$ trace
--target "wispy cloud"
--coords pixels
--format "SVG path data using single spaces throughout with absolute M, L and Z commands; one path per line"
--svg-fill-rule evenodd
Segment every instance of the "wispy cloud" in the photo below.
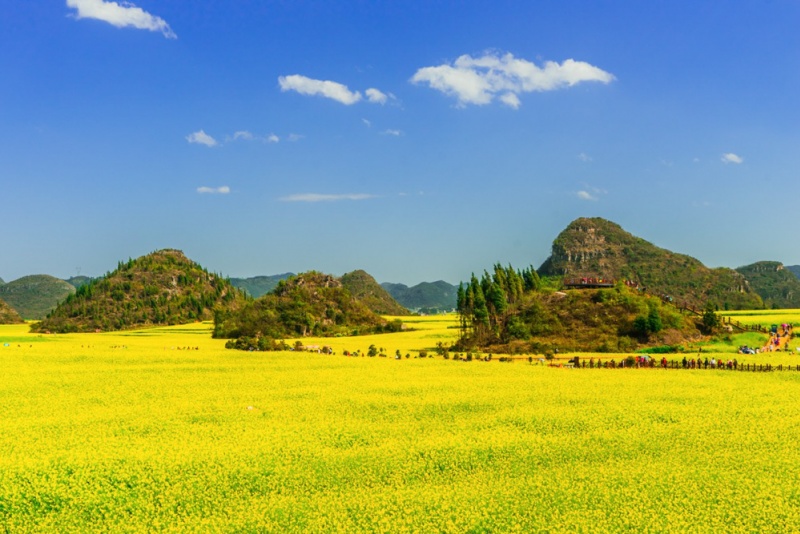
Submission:
M 575 193 L 578 198 L 582 200 L 589 201 L 598 201 L 600 197 L 608 193 L 606 190 L 586 184 L 582 184 L 585 186 L 580 190 Z
M 354 201 L 365 200 L 375 198 L 375 195 L 359 193 L 360 194 L 328 194 L 306 193 L 304 194 L 297 194 L 281 197 L 280 200 L 284 202 L 307 202 L 311 203 L 318 202 L 331 202 L 347 200 Z
M 582 152 L 577 156 L 580 161 L 587 162 L 587 163 L 593 161 L 593 158 L 589 155 L 585 153 Z
M 572 86 L 584 82 L 598 82 L 606 84 L 616 79 L 613 75 L 599 68 L 584 62 L 568 59 L 560 63 L 548 61 L 541 67 L 524 59 L 519 59 L 508 53 L 501 56 L 487 51 L 483 56 L 474 58 L 469 55 L 461 55 L 454 63 L 420 68 L 410 80 L 414 83 L 426 83 L 432 88 L 457 99 L 459 108 L 469 104 L 482 105 L 489 104 L 496 98 L 509 107 L 516 109 L 521 105 L 519 97 L 522 93 L 549 91 Z
M 302 140 L 305 136 L 301 134 L 291 133 L 290 133 L 287 139 L 291 142 L 294 142 Z
M 195 144 L 201 144 L 210 147 L 218 146 L 218 142 L 211 136 L 207 134 L 201 129 L 186 136 L 186 140 L 190 143 Z
M 201 194 L 229 194 L 231 189 L 227 186 L 215 187 L 217 188 L 211 187 L 202 186 L 197 188 L 197 192 Z
M 350 90 L 348 86 L 338 82 L 327 80 L 319 80 L 296 74 L 287 76 L 279 76 L 278 81 L 282 91 L 294 91 L 305 96 L 319 96 L 331 99 L 346 105 L 352 105 L 363 100 L 362 92 Z M 383 105 L 390 100 L 397 100 L 393 93 L 386 93 L 374 88 L 369 88 L 364 91 L 367 102 Z
M 176 35 L 165 20 L 149 13 L 129 2 L 118 3 L 113 1 L 95 0 L 66 0 L 67 7 L 77 10 L 73 15 L 77 20 L 86 18 L 104 21 L 116 27 L 128 27 L 161 32 L 166 38 L 177 39 Z
M 394 129 L 387 129 L 382 132 L 383 135 L 396 136 L 398 137 L 403 135 L 402 131 Z
M 354 104 L 362 99 L 362 95 L 357 91 L 350 91 L 347 86 L 337 82 L 324 80 L 318 80 L 299 75 L 291 75 L 289 76 L 280 76 L 278 80 L 282 91 L 295 91 L 303 95 L 312 96 L 320 96 L 334 100 L 346 105 L 350 105 Z
M 367 119 L 363 118 L 362 119 L 362 123 L 366 125 L 367 127 L 371 127 L 372 125 L 371 121 Z
M 375 88 L 370 88 L 365 91 L 365 93 L 369 102 L 383 105 L 390 100 L 394 100 L 397 98 L 391 93 L 385 93 Z
M 272 133 L 266 137 L 265 141 L 269 143 L 278 143 L 280 140 L 279 136 L 273 133 Z
M 744 159 L 738 155 L 734 153 L 726 153 L 722 155 L 721 160 L 722 162 L 727 164 L 731 163 L 736 164 L 740 164 L 744 162 Z
M 234 133 L 233 138 L 234 141 L 241 140 L 253 140 L 254 136 L 251 132 L 247 131 L 238 131 Z

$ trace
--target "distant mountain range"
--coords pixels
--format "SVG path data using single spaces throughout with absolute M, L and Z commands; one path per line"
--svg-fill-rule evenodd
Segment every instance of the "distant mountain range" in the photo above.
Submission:
M 800 308 L 800 265 L 786 266 L 774 261 L 763 261 L 735 269 L 723 268 L 710 269 L 695 258 L 660 248 L 627 232 L 613 222 L 597 218 L 581 218 L 572 222 L 554 240 L 551 255 L 538 270 L 540 275 L 555 277 L 604 277 L 634 281 L 650 290 L 699 306 L 709 301 L 723 309 L 775 307 L 780 308 Z M 64 280 L 47 275 L 29 275 L 7 283 L 0 277 L 0 298 L 26 320 L 42 319 L 77 289 L 103 278 L 77 276 Z M 401 309 L 391 307 L 390 299 L 408 310 L 425 313 L 453 310 L 456 306 L 457 286 L 440 280 L 435 282 L 423 282 L 412 287 L 399 283 L 384 283 L 379 285 L 389 296 L 383 296 L 373 285 L 366 291 L 376 294 L 371 307 L 383 314 L 401 314 Z M 230 283 L 255 299 L 272 291 L 280 281 L 292 277 L 292 272 L 274 275 L 230 279 Z M 367 282 L 362 270 L 350 273 L 356 287 Z M 380 301 L 390 306 L 382 309 Z
M 257 298 L 273 290 L 281 280 L 285 280 L 294 275 L 294 273 L 285 273 L 281 274 L 268 276 L 258 276 L 247 278 L 229 278 L 231 284 L 238 288 L 243 289 L 246 293 L 254 298 Z
M 386 283 L 380 284 L 397 302 L 412 311 L 428 312 L 450 311 L 456 308 L 457 294 L 457 286 L 448 283 L 440 280 L 435 282 L 423 282 L 411 287 L 398 283 Z

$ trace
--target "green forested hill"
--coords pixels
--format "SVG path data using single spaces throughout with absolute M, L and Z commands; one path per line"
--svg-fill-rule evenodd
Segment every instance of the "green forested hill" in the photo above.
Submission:
M 458 308 L 462 333 L 457 347 L 462 350 L 477 348 L 485 352 L 511 353 L 570 351 L 593 352 L 628 352 L 649 347 L 683 345 L 700 337 L 696 318 L 685 316 L 672 304 L 621 283 L 606 289 L 577 289 L 558 291 L 542 287 L 532 270 L 519 272 L 497 265 L 491 275 L 486 271 L 480 280 L 473 275 L 470 283 L 458 290 Z
M 786 269 L 793 273 L 794 275 L 800 279 L 800 265 L 794 265 L 792 266 L 786 266 Z
M 449 311 L 456 307 L 456 297 L 457 287 L 442 280 L 434 282 L 424 282 L 410 287 L 404 284 L 388 283 L 381 284 L 398 303 L 411 310 Z
M 75 276 L 64 280 L 68 283 L 73 286 L 77 289 L 79 287 L 90 283 L 93 279 L 92 277 L 84 276 Z
M 184 256 L 181 251 L 168 249 L 155 252 L 124 263 L 120 262 L 117 269 L 103 277 L 81 286 L 41 322 L 33 326 L 34 331 L 67 332 L 85 332 L 119 330 L 151 325 L 181 324 L 199 320 L 211 320 L 215 309 L 242 306 L 247 298 L 224 277 L 210 273 Z
M 273 290 L 279 282 L 293 276 L 293 273 L 284 273 L 284 274 L 265 276 L 258 276 L 247 278 L 230 278 L 230 281 L 234 286 L 244 290 L 253 298 L 257 298 Z
M 380 285 L 376 281 L 371 275 L 362 270 L 357 270 L 352 272 L 344 274 L 341 279 L 343 287 L 349 291 L 351 295 L 365 304 L 369 309 L 378 314 L 383 315 L 409 315 L 410 311 L 401 305 Z
M 695 258 L 660 248 L 627 232 L 615 223 L 599 218 L 581 218 L 572 222 L 554 241 L 551 255 L 540 267 L 539 274 L 549 276 L 608 278 L 633 281 L 646 288 L 650 293 L 668 295 L 679 301 L 701 307 L 709 301 L 720 308 L 737 309 L 759 308 L 763 306 L 762 300 L 756 292 L 751 289 L 744 275 L 729 268 L 708 268 Z
M 2 299 L 13 308 L 26 320 L 41 319 L 49 312 L 55 308 L 57 304 L 75 292 L 75 288 L 63 280 L 47 275 L 28 275 L 0 286 L 0 299 Z
M 763 299 L 765 307 L 774 308 L 800 308 L 800 281 L 795 274 L 783 266 L 780 262 L 770 261 L 763 261 L 737 268 L 736 271 L 745 276 L 751 287 Z
M 10 306 L 4 301 L 0 298 L 0 324 L 13 324 L 25 322 L 24 321 L 21 316 Z
M 329 275 L 313 271 L 295 276 L 280 282 L 274 291 L 248 303 L 240 310 L 221 311 L 215 314 L 214 337 L 235 338 L 244 337 L 280 339 L 310 335 L 325 335 L 367 333 L 382 327 L 386 322 L 350 293 L 343 285 L 341 280 Z

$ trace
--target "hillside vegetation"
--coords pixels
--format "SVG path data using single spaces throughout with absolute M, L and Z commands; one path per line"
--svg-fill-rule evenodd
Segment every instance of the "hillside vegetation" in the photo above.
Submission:
M 65 280 L 68 283 L 77 289 L 81 286 L 88 284 L 94 279 L 88 276 L 77 276 L 71 277 Z
M 212 319 L 215 308 L 228 308 L 243 305 L 246 299 L 243 293 L 232 286 L 228 280 L 218 275 L 210 273 L 184 256 L 181 251 L 168 249 L 155 252 L 124 263 L 120 262 L 116 270 L 79 288 L 42 321 L 32 327 L 37 332 L 86 332 L 120 330 L 152 325 L 180 324 Z
M 24 322 L 21 316 L 10 306 L 4 301 L 0 298 L 0 324 L 15 324 Z
M 770 261 L 763 261 L 737 268 L 736 271 L 745 276 L 751 287 L 762 299 L 767 308 L 800 308 L 800 281 L 795 274 L 784 267 L 780 262 Z
M 349 335 L 373 332 L 383 328 L 386 322 L 366 305 L 353 296 L 344 286 L 341 280 L 327 274 L 311 271 L 280 282 L 274 291 L 246 304 L 241 310 L 220 310 L 215 315 L 214 338 L 260 338 L 274 340 L 306 336 Z
M 363 270 L 358 270 L 344 274 L 341 278 L 342 285 L 353 297 L 362 302 L 371 310 L 376 314 L 385 315 L 409 315 L 409 310 L 401 305 L 380 285 L 376 281 L 373 277 Z
M 442 280 L 434 282 L 424 282 L 410 287 L 404 284 L 386 283 L 381 284 L 396 301 L 409 310 L 429 312 L 450 311 L 456 308 L 456 299 L 457 287 Z
M 0 286 L 0 298 L 17 311 L 23 319 L 34 320 L 43 318 L 63 300 L 75 292 L 75 288 L 63 280 L 47 275 L 28 275 Z
M 800 279 L 800 265 L 794 265 L 792 266 L 785 266 L 786 269 Z
M 536 353 L 561 351 L 601 352 L 628 352 L 649 347 L 682 345 L 701 336 L 694 319 L 683 316 L 677 308 L 620 282 L 614 288 L 555 291 L 544 288 L 533 270 L 516 271 L 510 267 L 504 268 L 497 264 L 492 274 L 485 272 L 480 280 L 473 275 L 469 284 L 458 289 L 458 300 L 461 334 L 457 347 L 463 350 L 476 348 L 486 352 L 511 353 Z
M 623 230 L 619 225 L 601 218 L 581 218 L 572 222 L 558 235 L 553 244 L 551 256 L 540 267 L 539 274 L 569 278 L 600 278 L 634 281 L 653 294 L 666 295 L 699 308 L 709 301 L 721 309 L 750 309 L 763 307 L 763 300 L 751 287 L 743 274 L 728 268 L 708 268 L 695 258 L 660 248 Z
M 281 280 L 284 280 L 294 275 L 292 272 L 282 274 L 266 276 L 258 276 L 247 278 L 230 278 L 231 285 L 241 289 L 254 298 L 257 298 L 273 290 Z

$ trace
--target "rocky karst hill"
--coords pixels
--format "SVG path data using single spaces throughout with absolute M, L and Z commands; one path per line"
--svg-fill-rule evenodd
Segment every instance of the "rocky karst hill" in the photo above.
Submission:
M 43 320 L 32 327 L 34 331 L 47 332 L 85 332 L 129 329 L 143 326 L 179 324 L 212 319 L 214 310 L 244 306 L 246 298 L 242 292 L 232 286 L 226 278 L 210 273 L 177 250 L 165 249 L 118 265 L 117 269 L 103 277 L 81 286 Z
M 761 261 L 753 264 L 737 268 L 736 271 L 745 276 L 751 287 L 762 299 L 767 308 L 800 308 L 800 281 L 795 274 L 786 268 L 782 263 L 774 261 Z
M 7 303 L 0 299 L 0 324 L 15 324 L 24 322 L 21 316 L 10 306 Z
M 708 268 L 695 258 L 660 248 L 623 230 L 619 225 L 601 218 L 581 218 L 572 222 L 558 235 L 553 244 L 551 256 L 540 267 L 538 274 L 552 276 L 601 278 L 633 281 L 646 288 L 652 294 L 671 296 L 675 299 L 701 308 L 708 301 L 721 308 L 738 309 L 760 308 L 764 305 L 761 299 L 751 287 L 743 274 L 728 268 Z
M 311 271 L 280 282 L 274 291 L 248 303 L 240 310 L 218 312 L 215 316 L 214 336 L 222 338 L 239 338 L 243 337 L 279 339 L 312 335 L 348 335 L 380 331 L 387 323 L 363 302 L 351 294 L 340 279 L 327 274 Z

